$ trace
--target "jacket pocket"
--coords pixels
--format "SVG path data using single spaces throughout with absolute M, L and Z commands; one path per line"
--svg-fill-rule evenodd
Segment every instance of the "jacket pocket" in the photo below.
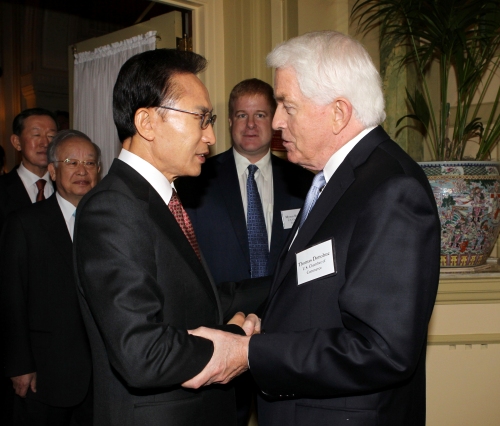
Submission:
M 179 426 L 203 426 L 203 400 L 200 394 L 196 396 L 184 399 L 164 402 L 160 401 L 151 402 L 136 404 L 134 408 L 134 425 L 141 426 L 161 426 L 168 426 L 172 425 Z
M 308 425 L 321 426 L 329 426 L 333 425 L 338 426 L 373 426 L 377 425 L 377 412 L 374 410 L 356 410 L 334 409 L 323 406 L 315 406 L 296 404 L 295 413 L 295 417 L 296 421 L 295 426 L 304 426 Z

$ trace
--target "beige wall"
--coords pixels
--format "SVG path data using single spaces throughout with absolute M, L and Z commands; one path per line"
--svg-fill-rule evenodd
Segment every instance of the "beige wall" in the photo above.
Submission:
M 463 274 L 442 274 L 437 300 L 429 328 L 429 342 L 427 354 L 427 426 L 468 426 L 472 425 L 495 426 L 499 424 L 500 414 L 499 398 L 500 394 L 500 281 L 498 272 L 471 275 Z
M 224 84 L 226 105 L 224 105 L 224 114 L 227 109 L 227 100 L 232 89 L 238 82 L 250 78 L 258 78 L 272 84 L 272 71 L 266 66 L 265 57 L 272 47 L 271 35 L 272 31 L 271 8 L 271 0 L 224 0 L 224 36 L 225 68 L 225 79 Z M 227 149 L 230 145 L 230 137 L 227 129 L 225 136 L 224 143 L 217 143 L 215 153 L 219 153 Z M 227 115 L 225 115 L 226 120 L 218 121 L 217 125 L 228 129 Z M 222 116 L 222 111 L 217 111 L 218 116 Z

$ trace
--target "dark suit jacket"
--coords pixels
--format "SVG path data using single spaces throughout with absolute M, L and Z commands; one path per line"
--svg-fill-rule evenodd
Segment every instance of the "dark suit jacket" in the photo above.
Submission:
M 259 401 L 259 425 L 361 425 L 408 426 L 425 425 L 425 363 L 427 328 L 435 300 L 439 276 L 440 225 L 433 195 L 426 177 L 418 165 L 378 126 L 362 139 L 349 154 L 329 181 L 289 250 L 291 239 L 286 243 L 276 271 L 262 325 L 264 332 L 250 339 L 249 360 L 250 369 L 258 385 L 267 396 Z M 295 253 L 329 239 L 333 239 L 336 255 L 337 273 L 298 286 Z
M 6 218 L 9 213 L 23 207 L 29 206 L 32 202 L 26 190 L 22 181 L 17 172 L 17 167 L 8 173 L 0 176 L 0 231 L 3 227 L 3 224 Z
M 89 345 L 79 308 L 73 275 L 72 252 L 72 242 L 55 194 L 48 199 L 17 211 L 8 217 L 0 244 L 0 306 L 4 336 L 4 359 L 3 372 L 8 378 L 33 372 L 37 372 L 37 393 L 28 392 L 28 397 L 53 406 L 73 406 L 79 404 L 87 394 L 91 376 L 91 362 Z
M 95 426 L 129 425 L 222 426 L 235 424 L 234 393 L 230 387 L 212 386 L 196 391 L 184 389 L 180 384 L 199 373 L 209 361 L 213 352 L 213 344 L 209 340 L 189 335 L 186 330 L 204 326 L 221 327 L 222 310 L 216 289 L 169 209 L 160 196 L 144 178 L 126 163 L 115 159 L 107 176 L 90 192 L 80 202 L 77 212 L 74 239 L 74 255 L 80 301 L 91 344 L 94 365 L 95 399 Z M 225 326 L 229 329 L 243 331 L 235 326 Z
M 227 151 L 209 159 L 202 167 L 202 172 L 198 178 L 180 178 L 175 184 L 183 204 L 194 226 L 198 242 L 216 283 L 231 281 L 238 281 L 250 278 L 250 262 L 246 221 L 232 147 Z M 272 155 L 271 159 L 272 163 L 274 198 L 273 219 L 268 269 L 271 276 L 275 268 L 279 254 L 291 229 L 284 229 L 281 215 L 282 211 L 301 208 L 314 176 L 311 172 Z

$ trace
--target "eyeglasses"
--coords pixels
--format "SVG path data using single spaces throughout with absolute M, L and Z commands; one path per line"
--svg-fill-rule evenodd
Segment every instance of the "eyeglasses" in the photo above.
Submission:
M 95 161 L 91 160 L 88 161 L 84 160 L 71 159 L 67 158 L 68 159 L 54 161 L 55 163 L 60 162 L 64 163 L 66 167 L 70 169 L 74 169 L 78 168 L 81 163 L 85 168 L 89 170 L 93 170 L 97 168 L 99 165 L 99 163 Z
M 216 120 L 217 116 L 212 114 L 211 112 L 207 112 L 203 114 L 174 108 L 170 107 L 163 106 L 159 106 L 157 107 L 176 111 L 190 114 L 198 116 L 201 118 L 201 129 L 203 130 L 207 128 L 210 123 L 213 127 Z

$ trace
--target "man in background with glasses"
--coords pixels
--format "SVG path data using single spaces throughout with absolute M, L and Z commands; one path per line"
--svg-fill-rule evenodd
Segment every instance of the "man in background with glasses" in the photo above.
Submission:
M 223 310 L 215 285 L 210 279 L 191 223 L 175 191 L 174 182 L 179 176 L 198 176 L 215 138 L 213 127 L 215 117 L 207 89 L 196 75 L 206 68 L 206 60 L 196 53 L 159 49 L 139 54 L 129 59 L 121 68 L 113 93 L 113 116 L 123 148 L 104 179 L 80 204 L 76 218 L 74 256 L 80 302 L 92 349 L 95 377 L 95 426 L 158 425 L 187 425 L 222 426 L 235 424 L 234 394 L 231 388 L 212 386 L 198 393 L 187 390 L 180 385 L 199 373 L 211 359 L 215 348 L 210 341 L 190 335 L 187 330 L 204 325 L 246 334 L 236 325 L 222 326 Z M 253 332 L 256 317 L 252 316 L 243 326 L 249 334 Z
M 99 172 L 100 150 L 85 134 L 75 130 L 65 130 L 55 136 L 47 151 L 48 170 L 57 187 L 57 192 L 47 199 L 12 213 L 8 216 L 0 244 L 0 306 L 3 341 L 4 374 L 11 379 L 15 393 L 14 412 L 14 425 L 92 425 L 91 360 L 90 349 L 79 306 L 74 282 L 72 252 L 72 239 L 76 207 L 82 198 L 98 182 Z

